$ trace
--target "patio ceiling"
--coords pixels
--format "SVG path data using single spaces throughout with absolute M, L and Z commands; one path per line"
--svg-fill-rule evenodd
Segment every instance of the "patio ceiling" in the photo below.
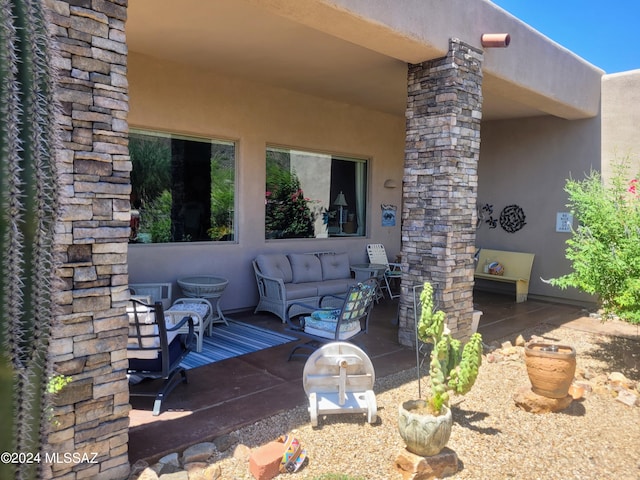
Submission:
M 136 0 L 129 3 L 126 31 L 129 51 L 168 61 L 191 65 L 226 76 L 240 78 L 398 115 L 405 115 L 407 61 L 356 44 L 308 26 L 308 22 L 300 22 L 276 13 L 271 8 L 263 8 L 251 0 Z M 531 91 L 497 78 L 485 71 L 483 87 L 484 101 L 483 116 L 484 120 L 536 116 L 550 114 L 545 101 L 537 102 Z M 436 58 L 445 54 L 436 47 L 391 33 L 379 27 L 376 33 L 389 36 L 384 40 L 398 49 L 406 48 L 407 57 Z

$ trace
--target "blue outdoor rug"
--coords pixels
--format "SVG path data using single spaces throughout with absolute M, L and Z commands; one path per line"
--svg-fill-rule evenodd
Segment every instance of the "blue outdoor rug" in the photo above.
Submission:
M 189 369 L 250 353 L 298 340 L 297 338 L 227 318 L 229 325 L 217 324 L 213 325 L 213 332 L 211 336 L 205 335 L 203 339 L 203 347 L 200 353 L 195 351 L 190 352 L 181 364 L 184 368 Z

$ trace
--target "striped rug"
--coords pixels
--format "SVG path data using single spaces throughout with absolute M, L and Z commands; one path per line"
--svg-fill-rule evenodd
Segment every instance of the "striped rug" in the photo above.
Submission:
M 203 336 L 203 347 L 201 352 L 191 351 L 181 364 L 184 368 L 189 369 L 254 352 L 298 340 L 297 338 L 227 318 L 229 325 L 219 324 L 214 325 L 212 336 Z

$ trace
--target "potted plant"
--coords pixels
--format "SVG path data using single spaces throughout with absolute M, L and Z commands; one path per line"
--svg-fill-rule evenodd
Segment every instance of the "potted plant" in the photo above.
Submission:
M 445 323 L 446 315 L 442 310 L 433 311 L 433 288 L 429 282 L 425 282 L 421 297 L 421 315 L 417 327 L 418 338 L 423 342 L 431 344 L 429 376 L 430 376 L 430 393 L 427 399 L 411 400 L 402 403 L 399 407 L 399 432 L 410 452 L 423 456 L 437 455 L 446 445 L 451 434 L 452 418 L 449 403 L 451 393 L 464 395 L 471 389 L 477 377 L 482 358 L 482 336 L 478 333 L 473 333 L 463 349 L 460 341 L 452 337 Z

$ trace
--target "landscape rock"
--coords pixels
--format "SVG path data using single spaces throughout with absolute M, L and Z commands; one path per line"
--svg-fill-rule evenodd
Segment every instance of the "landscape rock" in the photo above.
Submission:
M 235 444 L 238 443 L 237 437 L 231 434 L 223 435 L 213 440 L 213 442 L 218 452 L 225 452 Z
M 613 372 L 609 374 L 608 379 L 611 385 L 617 386 L 621 386 L 626 388 L 630 388 L 633 386 L 634 382 L 625 377 L 625 375 L 619 372 Z
M 623 389 L 618 392 L 616 399 L 617 400 L 626 405 L 632 407 L 638 405 L 638 396 L 632 392 L 625 389 Z
M 157 463 L 164 465 L 165 464 L 171 464 L 176 466 L 180 466 L 180 461 L 178 453 L 173 452 L 175 453 L 170 453 L 159 459 Z
M 404 480 L 429 480 L 443 478 L 455 474 L 458 470 L 458 458 L 455 452 L 448 448 L 444 448 L 439 454 L 432 456 L 425 457 L 417 455 L 405 449 L 401 450 L 395 461 L 396 469 L 402 473 Z
M 519 389 L 513 396 L 513 398 L 517 406 L 528 412 L 539 414 L 540 413 L 549 413 L 561 411 L 567 408 L 572 403 L 573 399 L 571 395 L 568 395 L 563 398 L 557 399 L 545 397 L 534 393 L 528 385 Z
M 195 462 L 207 461 L 216 451 L 216 447 L 214 443 L 208 442 L 204 442 L 202 443 L 196 444 L 188 448 L 183 452 L 182 459 L 182 463 L 185 464 Z

